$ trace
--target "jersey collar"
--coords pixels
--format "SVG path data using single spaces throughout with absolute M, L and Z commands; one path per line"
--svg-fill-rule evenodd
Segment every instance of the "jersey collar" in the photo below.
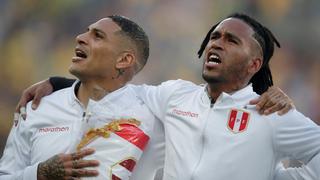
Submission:
M 250 84 L 245 87 L 237 91 L 230 93 L 222 92 L 213 105 L 210 107 L 223 108 L 238 106 L 244 106 L 248 105 L 250 100 L 255 98 L 259 96 L 254 92 L 253 91 L 252 84 Z M 207 85 L 205 85 L 203 89 L 203 94 L 201 98 L 203 103 L 211 105 L 211 98 L 208 93 L 207 87 L 209 86 Z

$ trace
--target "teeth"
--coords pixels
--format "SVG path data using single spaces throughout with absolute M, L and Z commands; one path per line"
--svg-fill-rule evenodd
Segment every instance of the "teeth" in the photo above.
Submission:
M 209 64 L 219 64 L 219 63 L 211 61 L 209 62 L 207 63 Z
M 220 58 L 219 56 L 215 54 L 211 54 L 209 57 L 208 62 L 210 64 L 216 64 L 214 65 L 219 64 L 221 63 Z
M 208 58 L 211 59 L 219 59 L 219 57 L 217 55 L 213 54 Z
M 81 50 L 77 50 L 75 51 L 76 55 L 77 56 L 82 58 L 86 58 L 87 55 L 82 51 Z

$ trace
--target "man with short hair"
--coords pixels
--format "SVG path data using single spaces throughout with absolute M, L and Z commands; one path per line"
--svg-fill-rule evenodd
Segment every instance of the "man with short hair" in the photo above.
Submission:
M 133 88 L 126 84 L 144 67 L 149 55 L 149 40 L 142 28 L 132 21 L 124 17 L 115 15 L 104 18 L 90 25 L 87 31 L 75 37 L 77 44 L 69 71 L 79 79 L 71 87 L 56 92 L 42 99 L 42 105 L 35 111 L 31 111 L 31 103 L 27 107 L 27 120 L 20 122 L 11 130 L 3 156 L 0 162 L 0 179 L 21 179 L 30 180 L 34 179 L 43 180 L 74 179 L 94 177 L 94 179 L 132 179 L 153 179 L 157 170 L 163 165 L 163 133 L 158 133 L 162 129 L 149 109 L 137 96 Z M 136 169 L 131 176 L 134 167 Z

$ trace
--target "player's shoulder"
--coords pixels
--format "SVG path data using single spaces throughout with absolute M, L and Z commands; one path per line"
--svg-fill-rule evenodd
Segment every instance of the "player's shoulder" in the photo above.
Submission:
M 190 81 L 179 79 L 175 79 L 177 80 L 169 80 L 161 83 L 161 85 L 170 86 L 179 88 L 183 87 L 188 88 L 198 88 L 199 86 L 194 83 Z
M 38 107 L 39 110 L 44 109 L 45 109 L 49 106 L 55 105 L 57 106 L 61 105 L 61 106 L 69 101 L 73 94 L 72 93 L 72 87 L 68 87 L 54 92 L 53 93 L 43 97 L 42 98 Z M 27 113 L 31 113 L 36 112 L 31 110 L 32 101 L 29 101 L 27 105 Z
M 299 127 L 306 126 L 315 126 L 315 123 L 309 118 L 297 110 L 295 109 L 290 109 L 286 114 L 282 115 L 278 115 L 278 113 L 276 112 L 267 116 L 265 116 L 265 120 L 266 118 L 273 126 L 277 127 L 277 126 L 281 127 L 285 127 L 287 128 L 292 127 L 296 127 L 301 126 Z
M 43 97 L 43 101 L 54 102 L 60 103 L 61 102 L 65 100 L 68 100 L 71 96 L 75 95 L 74 94 L 72 89 L 75 87 L 69 87 L 67 88 L 66 88 L 56 91 L 51 94 L 47 96 Z

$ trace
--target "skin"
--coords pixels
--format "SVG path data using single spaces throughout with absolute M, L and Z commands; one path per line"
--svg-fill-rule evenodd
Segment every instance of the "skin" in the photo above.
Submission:
M 262 64 L 261 48 L 253 37 L 254 32 L 251 27 L 241 20 L 234 18 L 228 18 L 221 22 L 211 34 L 210 39 L 205 49 L 205 52 L 202 77 L 208 82 L 208 92 L 215 101 L 223 91 L 230 93 L 243 88 L 247 85 L 252 76 L 259 70 Z M 211 54 L 219 55 L 221 63 L 217 64 L 209 64 L 209 58 Z
M 77 45 L 75 49 L 75 56 L 71 58 L 73 59 L 69 68 L 69 72 L 79 78 L 81 82 L 77 95 L 78 98 L 85 108 L 89 100 L 89 97 L 95 100 L 99 100 L 107 94 L 124 86 L 134 76 L 136 64 L 135 49 L 129 40 L 120 33 L 121 29 L 118 25 L 109 18 L 104 18 L 89 26 L 87 32 L 79 35 L 76 38 Z M 82 157 L 92 154 L 94 150 L 86 150 L 71 154 L 62 154 L 56 155 L 46 161 L 39 164 L 38 169 L 38 179 L 42 180 L 57 179 L 80 179 L 77 177 L 86 177 L 95 176 L 99 173 L 97 171 L 82 169 L 85 167 L 92 167 L 98 165 L 98 161 L 94 160 L 89 161 L 81 160 Z M 79 50 L 87 56 L 84 57 L 79 55 Z
M 104 18 L 89 26 L 88 31 L 76 37 L 76 41 L 77 43 L 76 50 L 81 50 L 86 53 L 87 57 L 83 58 L 76 56 L 72 57 L 72 63 L 69 68 L 69 72 L 77 77 L 82 81 L 77 95 L 80 101 L 86 106 L 89 98 L 90 97 L 95 100 L 99 100 L 100 99 L 110 92 L 120 88 L 130 81 L 134 75 L 134 66 L 136 62 L 135 49 L 131 43 L 120 33 L 121 29 L 118 25 L 109 18 Z
M 80 179 L 77 177 L 93 177 L 98 175 L 98 172 L 95 170 L 86 170 L 81 168 L 98 166 L 99 162 L 95 160 L 82 160 L 80 159 L 84 157 L 94 153 L 94 149 L 85 149 L 76 153 L 68 154 L 60 154 L 56 155 L 49 159 L 45 161 L 40 163 L 38 166 L 37 175 L 37 179 L 40 180 L 48 180 L 71 179 Z
M 105 18 L 89 26 L 88 31 L 76 37 L 77 46 L 76 49 L 81 50 L 86 53 L 87 57 L 83 58 L 76 56 L 72 58 L 72 63 L 68 70 L 82 81 L 77 95 L 80 101 L 86 106 L 89 97 L 98 100 L 110 92 L 118 89 L 131 80 L 135 73 L 136 59 L 136 49 L 125 37 L 121 36 L 119 32 L 121 28 L 109 18 Z M 226 19 L 215 30 L 205 50 L 205 56 L 203 67 L 203 76 L 209 85 L 209 93 L 214 100 L 219 96 L 222 91 L 231 92 L 246 86 L 253 74 L 258 71 L 262 63 L 261 56 L 261 51 L 256 41 L 252 37 L 253 33 L 252 29 L 242 21 L 235 19 Z M 61 154 L 53 157 L 46 161 L 39 164 L 38 173 L 38 179 L 77 179 L 74 177 L 90 176 L 97 175 L 97 172 L 88 172 L 80 168 L 98 165 L 98 161 L 91 162 L 77 161 L 82 158 L 75 158 L 73 154 Z M 274 111 L 282 109 L 282 113 L 286 112 L 293 107 L 292 101 L 279 89 L 275 88 L 265 93 L 258 99 L 251 102 L 263 110 L 268 108 Z M 39 84 L 35 84 L 24 91 L 15 112 L 20 112 L 21 107 L 25 107 L 26 103 L 35 97 L 32 108 L 35 109 L 39 104 L 41 97 L 52 92 L 52 87 L 47 79 Z M 212 66 L 207 62 L 211 52 L 218 53 L 222 61 L 220 65 Z M 280 106 L 277 100 L 272 101 L 272 97 L 278 97 L 282 100 Z M 83 156 L 91 153 L 86 152 Z M 288 106 L 290 108 L 282 108 Z M 235 42 L 234 37 L 237 37 Z
M 93 77 L 92 86 L 86 87 L 81 86 L 79 95 L 84 101 L 90 94 L 83 93 L 83 87 L 92 92 L 91 97 L 98 99 L 117 87 L 123 86 L 125 82 L 131 80 L 135 72 L 132 67 L 136 60 L 135 56 L 136 52 L 134 46 L 124 38 L 120 38 L 116 32 L 119 31 L 119 27 L 113 22 L 107 18 L 99 21 L 88 27 L 88 31 L 78 36 L 76 40 L 79 47 L 89 54 L 85 61 L 80 61 L 74 60 L 69 69 L 70 72 L 80 78 L 84 82 L 91 82 L 91 80 L 87 80 L 86 75 Z M 258 68 L 261 58 L 261 48 L 253 37 L 253 31 L 249 26 L 240 20 L 236 19 L 225 19 L 213 32 L 210 40 L 206 47 L 205 51 L 203 69 L 203 78 L 209 83 L 209 91 L 214 101 L 223 90 L 227 92 L 232 92 L 243 87 L 247 84 L 249 78 Z M 282 115 L 295 107 L 292 100 L 280 89 L 276 87 L 271 87 L 257 99 L 250 101 L 250 104 L 256 104 L 257 110 L 262 114 L 268 115 L 278 110 L 278 114 Z M 24 90 L 15 111 L 15 117 L 19 117 L 18 113 L 22 115 L 23 119 L 26 119 L 25 109 L 26 103 L 32 100 L 32 108 L 35 110 L 38 106 L 42 97 L 52 93 L 52 87 L 48 79 L 31 86 Z M 213 52 L 221 55 L 221 64 L 216 67 L 211 67 L 207 64 L 209 56 Z M 114 48 L 120 46 L 111 46 L 117 38 L 121 47 L 125 47 L 121 57 L 120 51 Z M 241 31 L 235 31 L 230 29 L 226 31 L 226 24 L 232 28 L 241 28 Z M 105 56 L 112 55 L 114 59 L 106 57 L 105 62 L 101 57 L 103 53 Z M 100 61 L 107 66 L 100 67 L 97 61 Z M 101 30 L 108 38 L 107 40 L 105 36 L 99 37 Z M 120 76 L 119 67 L 123 72 Z M 247 62 L 237 63 L 241 61 L 246 60 Z M 124 72 L 130 75 L 123 76 Z M 109 81 L 110 83 L 106 82 L 104 86 L 104 81 Z M 248 68 L 245 72 L 242 70 Z M 127 79 L 121 81 L 118 79 Z M 93 58 L 97 56 L 97 60 Z M 255 59 L 257 61 L 249 61 Z M 248 76 L 247 78 L 242 76 Z

